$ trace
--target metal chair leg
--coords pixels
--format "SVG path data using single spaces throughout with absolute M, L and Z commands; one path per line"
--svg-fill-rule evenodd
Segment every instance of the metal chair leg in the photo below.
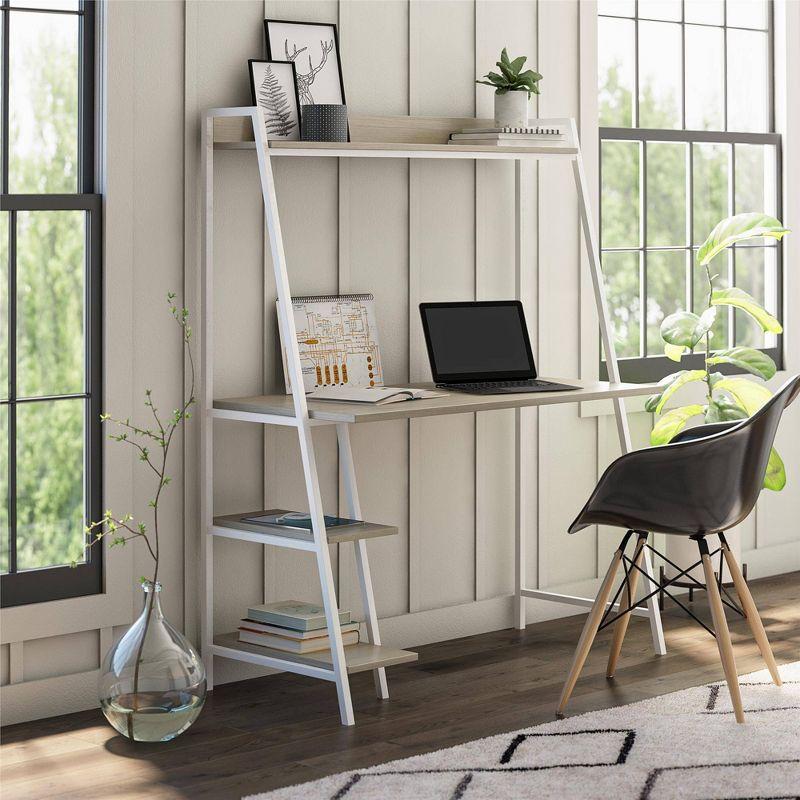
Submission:
M 622 558 L 623 550 L 632 532 L 628 532 L 615 552 L 592 608 L 587 618 L 578 643 L 566 682 L 562 691 L 556 715 L 562 715 L 580 674 L 602 619 L 618 568 Z
M 633 561 L 635 566 L 629 571 L 626 580 L 628 584 L 627 596 L 630 607 L 634 607 L 641 565 L 643 560 L 648 534 L 639 532 Z M 606 675 L 610 679 L 614 676 L 617 663 L 630 620 L 631 614 L 626 614 L 616 621 L 614 628 L 614 634 L 609 654 Z
M 770 644 L 760 616 L 744 577 L 726 540 L 724 534 L 719 535 L 724 557 L 752 633 L 757 643 L 774 683 L 779 687 L 782 683 Z
M 705 575 L 707 593 L 719 652 L 736 719 L 740 723 L 745 722 L 736 666 L 730 635 L 707 543 L 702 537 L 698 542 Z

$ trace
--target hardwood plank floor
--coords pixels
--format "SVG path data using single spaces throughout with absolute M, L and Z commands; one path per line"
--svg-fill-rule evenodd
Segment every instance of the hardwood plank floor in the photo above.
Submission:
M 185 735 L 166 745 L 132 744 L 114 733 L 96 710 L 3 728 L 0 750 L 0 784 L 4 800 L 58 799 L 107 800 L 182 798 L 225 800 L 427 751 L 553 719 L 554 711 L 585 616 L 530 625 L 525 631 L 506 630 L 420 647 L 420 662 L 389 669 L 391 701 L 376 700 L 370 673 L 351 676 L 357 726 L 341 728 L 333 686 L 288 674 L 221 686 L 210 695 L 200 719 Z M 712 637 L 677 610 L 668 608 L 664 620 L 669 653 L 661 658 L 653 656 L 647 620 L 632 619 L 614 680 L 604 678 L 611 630 L 600 632 L 567 709 L 569 715 L 644 699 L 724 677 Z M 800 659 L 800 572 L 750 583 L 779 664 Z M 745 621 L 728 614 L 739 673 L 765 667 Z M 705 594 L 698 592 L 692 609 L 706 622 L 709 617 Z

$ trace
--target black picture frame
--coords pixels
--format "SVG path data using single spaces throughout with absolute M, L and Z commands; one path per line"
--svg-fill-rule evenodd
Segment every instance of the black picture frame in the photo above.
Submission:
M 274 24 L 303 26 L 326 27 L 331 29 L 335 49 L 341 99 L 337 102 L 346 106 L 346 100 L 337 27 L 336 23 L 283 20 L 264 18 L 264 25 L 267 60 L 276 60 L 282 56 L 273 52 L 270 39 L 270 25 Z M 302 81 L 303 75 L 298 73 L 295 65 L 298 90 L 298 95 L 301 106 L 308 104 L 303 102 L 303 92 Z M 329 99 L 315 99 L 315 103 L 336 103 Z M 288 57 L 288 52 L 285 52 L 285 60 L 295 61 Z
M 274 134 L 270 135 L 269 128 L 270 119 L 266 119 L 268 130 L 268 138 L 276 138 L 288 141 L 299 141 L 301 138 L 301 115 L 300 104 L 297 85 L 297 76 L 295 64 L 291 62 L 266 59 L 248 59 L 248 72 L 250 84 L 252 102 L 254 106 L 259 106 L 254 71 L 254 65 L 259 64 L 265 64 L 269 65 L 274 64 L 283 67 L 289 67 L 292 75 L 292 86 L 293 92 L 291 99 L 294 103 L 294 108 L 296 120 L 296 135 L 289 136 L 287 135 Z

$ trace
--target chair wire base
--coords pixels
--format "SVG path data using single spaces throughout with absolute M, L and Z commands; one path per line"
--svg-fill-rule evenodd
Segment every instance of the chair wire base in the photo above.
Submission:
M 722 547 L 709 552 L 705 537 L 701 535 L 690 537 L 698 542 L 702 558 L 683 570 L 666 556 L 658 551 L 647 542 L 647 533 L 640 531 L 629 531 L 623 539 L 620 546 L 624 577 L 601 619 L 598 631 L 617 622 L 656 595 L 661 597 L 665 594 L 669 597 L 703 628 L 716 638 L 716 633 L 673 594 L 666 588 L 672 586 L 706 590 L 707 586 L 688 573 L 703 564 L 702 555 L 707 553 L 711 558 L 719 553 L 719 570 L 715 577 L 722 603 L 740 616 L 746 617 L 745 613 L 737 602 L 732 597 L 723 583 L 724 569 L 724 561 Z M 634 569 L 648 577 L 646 572 L 636 563 L 641 548 L 647 548 L 653 555 L 657 555 L 679 572 L 673 577 L 666 579 L 662 568 L 657 588 L 640 599 L 638 606 L 634 605 L 630 590 L 630 577 Z M 623 590 L 627 590 L 627 607 L 612 617 L 612 611 L 622 594 Z M 633 532 L 638 535 L 633 558 L 629 558 L 625 553 L 627 542 Z M 689 580 L 679 581 L 685 576 Z

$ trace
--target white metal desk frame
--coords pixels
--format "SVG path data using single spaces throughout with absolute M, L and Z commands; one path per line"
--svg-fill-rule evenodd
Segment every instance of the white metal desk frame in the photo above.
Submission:
M 201 644 L 206 661 L 209 688 L 213 688 L 213 655 L 238 658 L 331 681 L 336 684 L 342 724 L 353 725 L 354 719 L 323 513 L 311 428 L 317 421 L 310 419 L 305 394 L 293 392 L 294 416 L 227 412 L 213 409 L 213 265 L 213 178 L 214 118 L 249 117 L 253 131 L 278 297 L 279 329 L 287 354 L 287 367 L 293 386 L 303 386 L 300 357 L 290 299 L 290 289 L 270 156 L 317 156 L 340 157 L 508 159 L 515 161 L 515 254 L 518 292 L 521 269 L 521 161 L 562 158 L 571 160 L 608 373 L 611 384 L 620 382 L 589 199 L 588 189 L 574 119 L 564 120 L 570 131 L 569 148 L 529 148 L 513 151 L 486 148 L 460 149 L 453 147 L 408 145 L 321 146 L 313 149 L 281 142 L 282 148 L 269 148 L 263 114 L 257 106 L 210 109 L 203 119 L 201 141 L 204 189 L 201 294 L 202 346 L 201 411 L 201 458 L 203 465 L 201 528 L 204 532 L 202 551 L 204 581 Z M 288 426 L 297 428 L 314 539 L 313 543 L 289 543 L 276 537 L 262 536 L 264 543 L 313 551 L 316 556 L 328 629 L 332 640 L 332 669 L 248 654 L 213 644 L 213 465 L 212 430 L 214 417 Z M 525 543 L 520 498 L 526 484 L 525 464 L 520 445 L 520 411 L 517 407 L 515 563 L 515 626 L 521 630 L 526 624 L 525 597 L 589 607 L 594 601 L 525 587 Z M 357 569 L 370 642 L 379 646 L 380 640 L 365 540 L 354 542 Z M 347 423 L 336 425 L 348 516 L 362 518 Z M 655 652 L 666 653 L 657 600 L 653 596 L 638 614 L 649 617 Z M 622 453 L 631 451 L 631 443 L 623 399 L 615 396 L 613 404 Z M 384 667 L 374 669 L 377 696 L 389 698 Z M 646 550 L 645 567 L 653 591 L 652 564 Z

